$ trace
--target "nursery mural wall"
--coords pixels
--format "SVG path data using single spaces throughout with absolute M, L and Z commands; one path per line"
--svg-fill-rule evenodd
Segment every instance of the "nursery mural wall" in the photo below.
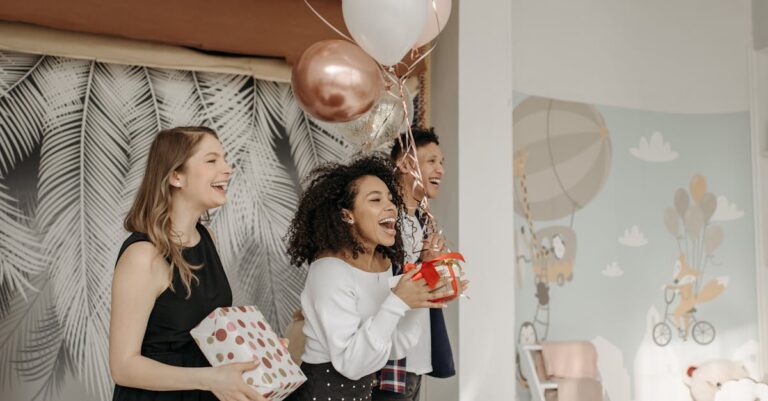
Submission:
M 599 106 L 517 94 L 514 115 L 514 140 L 516 259 L 516 316 L 520 343 L 548 340 L 587 340 L 595 344 L 605 398 L 614 401 L 686 401 L 691 399 L 683 379 L 689 366 L 720 358 L 740 360 L 755 379 L 763 376 L 757 370 L 758 347 L 749 113 L 702 114 L 675 114 Z M 528 399 L 528 391 L 518 388 L 519 399 Z

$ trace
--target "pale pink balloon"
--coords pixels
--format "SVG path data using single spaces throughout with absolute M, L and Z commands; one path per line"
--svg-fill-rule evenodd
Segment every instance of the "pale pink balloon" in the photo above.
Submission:
M 324 40 L 314 44 L 304 51 L 292 71 L 292 84 L 295 97 L 302 109 L 319 120 L 329 122 L 345 122 L 353 120 L 370 110 L 381 94 L 384 84 L 378 64 L 358 46 L 343 40 Z
M 452 4 L 452 0 L 429 0 L 428 4 L 427 21 L 423 30 L 419 38 L 415 43 L 414 47 L 418 48 L 432 41 L 443 29 L 447 23 L 451 13 Z

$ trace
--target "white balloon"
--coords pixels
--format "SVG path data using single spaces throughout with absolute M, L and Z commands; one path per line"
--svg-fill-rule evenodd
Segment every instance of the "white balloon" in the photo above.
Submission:
M 345 23 L 350 33 L 359 46 L 363 49 L 382 65 L 388 66 L 397 64 L 412 48 L 423 31 L 427 20 L 428 0 L 342 0 L 342 10 Z
M 452 0 L 434 0 L 434 8 L 433 5 L 433 0 L 428 0 L 428 7 L 426 24 L 419 38 L 416 42 L 415 47 L 420 47 L 430 42 L 440 33 L 447 23 L 451 13 L 452 4 Z

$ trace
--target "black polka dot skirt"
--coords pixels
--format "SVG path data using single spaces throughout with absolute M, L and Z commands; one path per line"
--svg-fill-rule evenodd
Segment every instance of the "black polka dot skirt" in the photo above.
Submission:
M 336 371 L 333 367 L 331 363 L 315 364 L 302 363 L 301 368 L 308 380 L 285 400 L 288 401 L 370 401 L 375 374 L 365 376 L 358 380 L 351 380 Z

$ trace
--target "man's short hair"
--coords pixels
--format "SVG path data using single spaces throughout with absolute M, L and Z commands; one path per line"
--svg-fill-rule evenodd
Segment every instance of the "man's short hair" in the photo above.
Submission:
M 412 132 L 416 148 L 418 148 L 433 143 L 439 146 L 439 139 L 437 135 L 434 131 L 434 127 L 427 128 L 413 127 Z M 407 134 L 402 134 L 397 141 L 395 140 L 390 153 L 391 160 L 396 163 L 402 155 L 404 147 L 407 147 Z

